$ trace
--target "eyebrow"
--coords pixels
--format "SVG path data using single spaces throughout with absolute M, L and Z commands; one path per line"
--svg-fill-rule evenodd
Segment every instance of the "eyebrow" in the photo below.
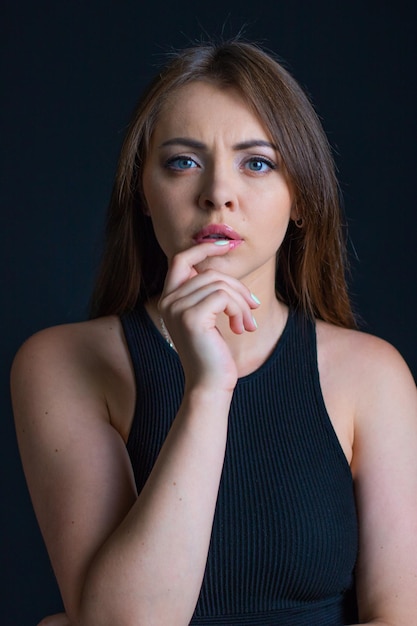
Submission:
M 175 145 L 180 145 L 199 150 L 207 151 L 207 146 L 200 141 L 184 137 L 177 137 L 168 140 L 162 143 L 158 148 Z M 233 144 L 232 149 L 237 151 L 244 150 L 256 147 L 266 147 L 271 148 L 277 151 L 279 149 L 274 144 L 268 141 L 260 139 L 253 139 Z

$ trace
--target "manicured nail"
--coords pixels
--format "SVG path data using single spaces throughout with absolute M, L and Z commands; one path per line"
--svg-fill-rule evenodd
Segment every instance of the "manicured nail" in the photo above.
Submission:
M 252 293 L 251 292 L 251 297 L 254 302 L 259 305 L 261 304 L 260 300 Z
M 252 319 L 256 329 L 257 327 L 258 329 L 258 326 L 255 318 L 252 316 Z
M 221 246 L 225 246 L 230 244 L 230 240 L 228 240 L 221 239 L 219 240 L 213 241 L 214 245 Z

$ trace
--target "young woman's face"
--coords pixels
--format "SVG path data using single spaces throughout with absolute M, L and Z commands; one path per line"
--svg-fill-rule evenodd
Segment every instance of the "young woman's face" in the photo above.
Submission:
M 206 240 L 225 237 L 236 239 L 236 245 L 225 255 L 208 259 L 197 268 L 201 270 L 212 267 L 243 280 L 267 275 L 274 281 L 276 253 L 283 239 L 291 216 L 292 194 L 280 163 L 280 157 L 260 121 L 251 111 L 238 93 L 231 89 L 222 89 L 210 83 L 195 82 L 181 88 L 172 94 L 162 111 L 155 129 L 144 168 L 143 189 L 148 211 L 159 243 L 169 260 L 177 253 Z

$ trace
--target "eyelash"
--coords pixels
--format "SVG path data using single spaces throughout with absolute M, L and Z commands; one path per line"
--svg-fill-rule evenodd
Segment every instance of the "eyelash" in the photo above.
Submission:
M 245 165 L 252 162 L 259 162 L 268 166 L 270 170 L 274 170 L 277 169 L 277 165 L 271 160 L 263 156 L 252 156 L 245 161 Z M 257 170 L 253 170 L 251 171 L 255 171 Z
M 166 161 L 165 166 L 166 168 L 171 169 L 178 171 L 184 171 L 188 169 L 194 169 L 194 167 L 188 168 L 183 168 L 175 167 L 174 163 L 181 161 L 187 161 L 191 162 L 197 166 L 199 168 L 199 164 L 192 158 L 186 155 L 178 155 L 170 158 Z
M 199 163 L 191 157 L 186 155 L 177 155 L 170 158 L 166 161 L 165 166 L 167 169 L 171 169 L 177 171 L 185 171 L 189 169 L 194 169 L 200 167 Z M 264 156 L 251 156 L 244 161 L 244 165 L 246 165 L 255 162 L 259 162 L 263 164 L 267 165 L 270 170 L 274 170 L 277 169 L 277 165 L 273 161 L 269 159 Z M 181 168 L 174 165 L 180 161 L 185 161 L 192 162 L 194 165 L 191 167 Z M 256 173 L 257 170 L 250 170 Z

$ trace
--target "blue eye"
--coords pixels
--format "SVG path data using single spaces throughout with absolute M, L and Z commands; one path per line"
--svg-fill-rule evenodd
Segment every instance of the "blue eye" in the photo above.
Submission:
M 259 172 L 263 173 L 276 168 L 276 165 L 271 161 L 269 159 L 257 157 L 253 157 L 246 162 L 248 169 L 253 172 Z
M 198 167 L 197 163 L 189 157 L 182 156 L 178 156 L 172 158 L 167 161 L 167 167 L 172 169 L 179 170 L 183 170 L 192 169 Z

